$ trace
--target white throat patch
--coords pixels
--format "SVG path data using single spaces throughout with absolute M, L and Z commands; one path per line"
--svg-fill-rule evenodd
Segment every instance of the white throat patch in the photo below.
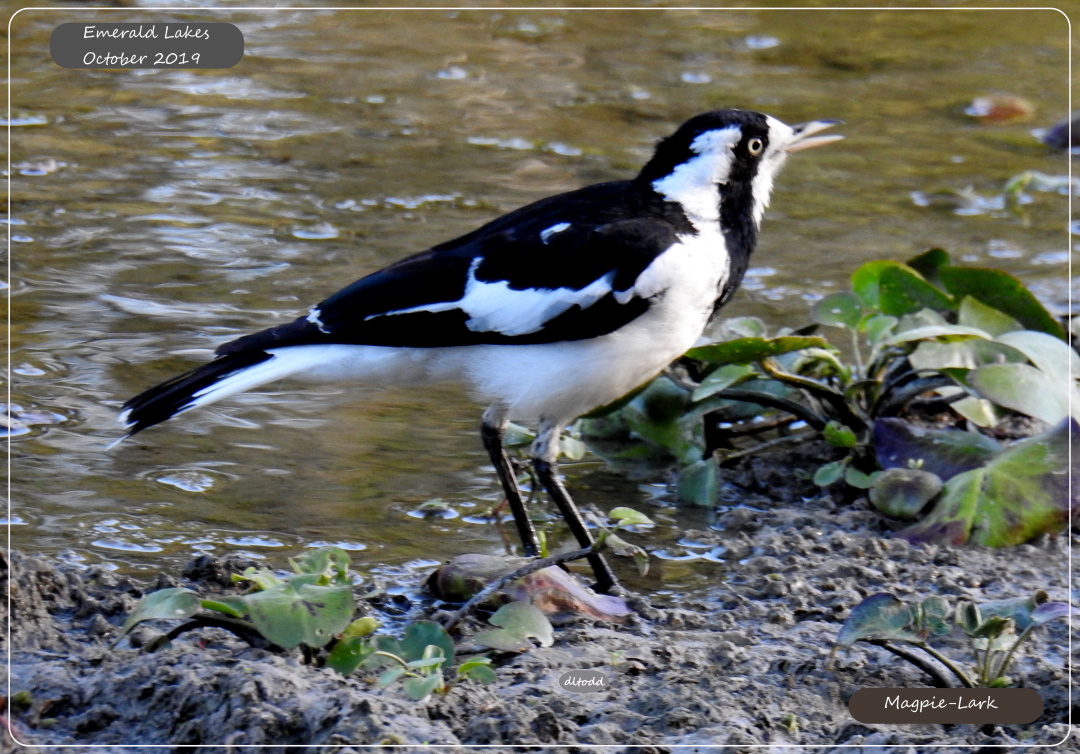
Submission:
M 754 203 L 753 214 L 755 226 L 760 227 L 764 211 L 768 207 L 775 179 L 786 161 L 787 153 L 781 148 L 794 138 L 794 131 L 790 127 L 770 116 L 766 116 L 769 129 L 770 142 L 767 153 L 760 163 L 751 188 Z

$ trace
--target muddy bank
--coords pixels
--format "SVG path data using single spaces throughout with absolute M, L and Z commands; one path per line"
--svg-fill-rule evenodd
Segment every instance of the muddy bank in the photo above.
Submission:
M 617 751 L 670 751 L 676 746 L 727 746 L 731 752 L 753 744 L 881 745 L 907 744 L 923 750 L 942 743 L 982 746 L 1056 743 L 1066 737 L 1068 713 L 1068 625 L 1059 620 L 1037 634 L 1014 666 L 1013 678 L 1043 695 L 1044 716 L 1034 724 L 989 727 L 861 725 L 850 718 L 845 703 L 861 687 L 927 686 L 929 681 L 917 669 L 869 645 L 840 653 L 831 669 L 825 665 L 838 628 L 852 606 L 874 592 L 889 591 L 903 598 L 935 594 L 983 601 L 1024 595 L 1043 587 L 1056 600 L 1067 600 L 1067 535 L 1002 551 L 912 545 L 887 537 L 888 525 L 861 500 L 838 502 L 827 496 L 773 495 L 764 487 L 720 519 L 731 558 L 727 578 L 700 602 L 672 608 L 638 599 L 638 615 L 620 626 L 582 620 L 557 628 L 555 646 L 496 656 L 497 684 L 461 686 L 448 697 L 411 703 L 398 686 L 379 692 L 369 674 L 346 677 L 304 664 L 298 652 L 284 655 L 253 648 L 217 628 L 185 634 L 165 650 L 149 655 L 138 648 L 163 626 L 146 623 L 115 649 L 109 647 L 128 610 L 145 591 L 179 583 L 202 590 L 228 588 L 227 572 L 245 564 L 205 560 L 190 565 L 182 577 L 161 576 L 156 584 L 138 584 L 99 568 L 86 569 L 16 553 L 7 555 L 12 601 L 10 658 L 13 696 L 6 713 L 19 741 L 30 744 L 158 744 L 273 745 L 442 744 L 460 752 L 479 744 L 512 745 L 600 744 Z M 603 670 L 611 685 L 603 692 L 567 692 L 556 686 L 562 672 L 587 668 Z M 371 610 L 432 612 L 434 605 L 372 604 Z M 759 474 L 790 479 L 781 464 Z M 721 536 L 713 531 L 691 533 L 698 541 Z

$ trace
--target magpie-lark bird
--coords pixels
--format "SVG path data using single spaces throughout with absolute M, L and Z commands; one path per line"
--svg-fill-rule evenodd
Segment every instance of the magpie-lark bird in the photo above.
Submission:
M 487 405 L 481 424 L 482 441 L 495 467 L 527 556 L 537 555 L 540 546 L 501 439 L 511 419 L 537 423 L 531 461 L 539 481 L 554 500 L 582 548 L 594 540 L 562 483 L 556 464 L 561 429 L 582 414 L 616 400 L 653 378 L 699 340 L 711 316 L 730 299 L 745 274 L 776 176 L 789 154 L 843 138 L 818 133 L 840 121 L 824 120 L 790 126 L 759 112 L 728 109 L 698 114 L 656 145 L 655 153 L 634 179 L 597 184 L 537 201 L 498 218 L 469 233 L 399 261 L 338 291 L 295 320 L 220 345 L 215 360 L 149 389 L 124 403 L 120 418 L 131 435 L 185 412 L 281 378 L 399 384 L 460 381 Z M 606 561 L 596 553 L 589 558 L 601 591 L 617 584 Z

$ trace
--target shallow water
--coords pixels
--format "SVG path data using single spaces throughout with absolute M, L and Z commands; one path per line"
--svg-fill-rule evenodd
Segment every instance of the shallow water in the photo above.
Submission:
M 427 391 L 279 384 L 184 417 L 111 450 L 117 406 L 143 388 L 207 359 L 217 343 L 289 319 L 351 280 L 541 196 L 635 173 L 656 140 L 693 113 L 733 105 L 764 110 L 787 121 L 842 117 L 846 142 L 796 156 L 781 178 L 745 288 L 725 313 L 758 315 L 774 326 L 803 324 L 810 300 L 841 287 L 858 262 L 907 257 L 937 245 L 972 263 L 1004 268 L 1022 277 L 1052 308 L 1068 302 L 1069 204 L 1061 192 L 1032 190 L 1014 210 L 1003 206 L 1002 187 L 1025 169 L 1064 175 L 1067 157 L 1044 149 L 1030 131 L 1067 115 L 1067 23 L 1053 11 L 432 11 L 352 11 L 108 12 L 84 9 L 22 12 L 12 24 L 11 401 L 29 428 L 11 439 L 12 545 L 140 571 L 170 567 L 197 551 L 242 550 L 283 565 L 285 554 L 318 542 L 341 543 L 366 570 L 425 567 L 454 553 L 498 549 L 501 539 L 481 515 L 500 495 L 475 431 L 480 410 L 451 385 Z M 79 71 L 59 69 L 48 60 L 48 34 L 58 22 L 96 20 L 232 21 L 246 36 L 245 60 L 230 70 Z M 663 552 L 643 587 L 678 592 L 722 575 L 723 554 L 681 540 L 683 529 L 709 526 L 705 512 L 674 510 L 662 486 L 641 487 L 590 462 L 566 468 L 580 503 L 642 507 L 662 525 L 638 541 Z M 1009 125 L 981 125 L 963 111 L 975 96 L 1003 92 L 1025 97 L 1037 108 L 1035 120 Z M 447 517 L 417 517 L 419 505 L 436 497 L 450 505 Z

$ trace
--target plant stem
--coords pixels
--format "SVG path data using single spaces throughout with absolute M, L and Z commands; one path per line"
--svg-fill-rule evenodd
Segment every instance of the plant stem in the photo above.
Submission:
M 724 401 L 738 401 L 767 406 L 785 411 L 805 422 L 815 430 L 821 431 L 827 423 L 820 417 L 808 408 L 794 401 L 758 391 L 733 388 L 726 388 L 695 407 L 695 412 L 704 415 L 710 413 Z
M 861 353 L 859 346 L 858 334 L 856 330 L 853 329 L 850 331 L 851 335 L 852 349 L 856 364 L 856 379 L 862 379 L 865 377 L 864 366 Z
M 196 616 L 166 633 L 147 643 L 146 650 L 151 652 L 156 651 L 183 633 L 194 629 L 210 627 L 222 628 L 231 632 L 253 647 L 281 651 L 282 649 L 265 638 L 251 623 L 222 616 Z
M 866 428 L 866 422 L 855 414 L 848 405 L 843 394 L 815 380 L 792 374 L 781 369 L 775 360 L 767 357 L 759 362 L 763 370 L 771 377 L 783 383 L 793 386 L 813 395 L 831 406 L 841 422 L 857 432 L 861 431 Z
M 924 643 L 914 644 L 939 662 L 952 672 L 961 682 L 966 688 L 975 688 L 975 685 L 965 673 L 945 656 L 928 645 Z
M 953 688 L 946 677 L 941 673 L 939 669 L 928 663 L 922 658 L 883 639 L 872 639 L 867 641 L 884 649 L 911 663 L 931 677 L 934 686 L 938 688 Z
M 1008 666 L 1011 662 L 1014 654 L 1019 646 L 1029 635 L 1035 626 L 1033 623 L 1022 632 L 1013 645 L 1006 654 L 993 677 L 987 679 L 988 683 L 995 678 L 1005 675 Z

